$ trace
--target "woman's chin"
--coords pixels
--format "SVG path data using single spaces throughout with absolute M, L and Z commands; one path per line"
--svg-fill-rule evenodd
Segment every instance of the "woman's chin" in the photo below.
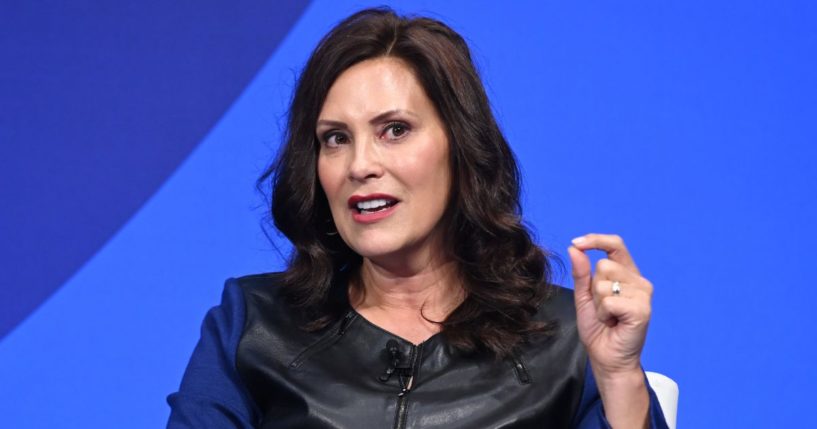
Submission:
M 361 257 L 375 261 L 382 259 L 388 259 L 392 257 L 396 254 L 400 252 L 400 249 L 398 248 L 383 246 L 357 246 L 352 249 L 361 256 Z
M 376 243 L 368 243 L 365 245 L 350 246 L 355 252 L 365 259 L 367 259 L 376 264 L 385 266 L 389 265 L 393 265 L 396 261 L 406 263 L 412 259 L 411 255 L 413 252 L 409 246 L 403 246 L 395 244 L 391 245 L 381 240 Z

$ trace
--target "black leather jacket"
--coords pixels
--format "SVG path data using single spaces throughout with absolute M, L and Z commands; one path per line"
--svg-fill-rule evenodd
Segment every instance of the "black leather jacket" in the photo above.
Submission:
M 529 428 L 606 427 L 599 398 L 587 366 L 587 356 L 577 336 L 572 290 L 558 287 L 540 309 L 538 318 L 560 322 L 559 335 L 524 348 L 512 358 L 500 362 L 488 357 L 462 356 L 448 347 L 442 335 L 436 335 L 416 346 L 374 325 L 349 307 L 344 316 L 322 332 L 306 333 L 297 327 L 298 318 L 280 296 L 275 275 L 257 275 L 228 281 L 223 304 L 207 315 L 200 342 L 189 365 L 179 393 L 168 397 L 173 410 L 168 427 L 343 428 Z

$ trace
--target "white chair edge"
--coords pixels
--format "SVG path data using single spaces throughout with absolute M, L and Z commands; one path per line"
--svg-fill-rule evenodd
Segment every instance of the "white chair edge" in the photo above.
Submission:
M 676 429 L 679 389 L 678 384 L 670 378 L 662 374 L 650 371 L 646 371 L 647 378 L 650 385 L 655 392 L 664 414 L 669 429 Z

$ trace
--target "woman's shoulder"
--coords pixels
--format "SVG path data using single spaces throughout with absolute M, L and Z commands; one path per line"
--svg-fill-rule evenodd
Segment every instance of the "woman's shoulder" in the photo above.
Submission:
M 231 317 L 236 325 L 241 325 L 242 335 L 250 325 L 261 320 L 267 320 L 272 316 L 276 319 L 276 323 L 281 323 L 285 321 L 293 321 L 295 317 L 292 312 L 285 296 L 281 272 L 269 272 L 228 278 L 225 282 L 221 305 L 215 308 L 226 311 Z
M 283 274 L 279 272 L 268 272 L 229 278 L 226 282 L 226 289 L 233 289 L 233 293 L 241 294 L 246 305 L 281 305 L 283 300 Z
M 280 340 L 289 340 L 299 344 L 302 339 L 309 340 L 312 335 L 305 332 L 302 328 L 308 321 L 286 292 L 284 273 L 280 272 L 269 272 L 232 278 L 227 281 L 229 288 L 233 288 L 235 293 L 240 294 L 243 302 L 244 316 L 242 344 L 252 343 L 257 334 L 265 338 L 276 337 Z
M 584 350 L 578 334 L 574 301 L 574 293 L 572 289 L 556 285 L 548 285 L 548 293 L 539 307 L 534 319 L 550 326 L 549 334 L 539 337 L 528 345 L 528 352 L 533 356 L 538 356 L 538 360 L 547 366 L 547 362 L 560 361 L 566 366 L 571 366 L 577 371 L 583 370 L 584 360 Z M 567 362 L 573 362 L 568 365 Z
M 263 273 L 229 278 L 225 281 L 220 303 L 209 310 L 206 315 L 202 325 L 202 338 L 208 337 L 219 338 L 221 342 L 227 342 L 230 347 L 235 346 L 243 334 L 247 324 L 247 320 L 258 313 L 276 306 L 285 305 L 278 296 L 281 292 L 279 273 Z
M 244 290 L 255 293 L 274 293 L 279 289 L 282 282 L 283 273 L 279 272 L 268 272 L 266 273 L 261 273 L 245 275 L 228 279 L 228 283 L 232 283 Z
M 539 307 L 535 318 L 538 320 L 557 320 L 561 323 L 575 326 L 576 320 L 576 314 L 574 300 L 574 293 L 573 289 L 558 285 L 552 284 L 546 285 L 547 291 L 545 297 Z

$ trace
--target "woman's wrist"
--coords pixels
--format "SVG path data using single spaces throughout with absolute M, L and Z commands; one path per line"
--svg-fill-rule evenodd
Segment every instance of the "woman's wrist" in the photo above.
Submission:
M 649 395 L 643 371 L 639 369 L 613 373 L 593 372 L 604 407 L 605 416 L 613 428 L 638 428 L 647 427 L 649 408 Z

